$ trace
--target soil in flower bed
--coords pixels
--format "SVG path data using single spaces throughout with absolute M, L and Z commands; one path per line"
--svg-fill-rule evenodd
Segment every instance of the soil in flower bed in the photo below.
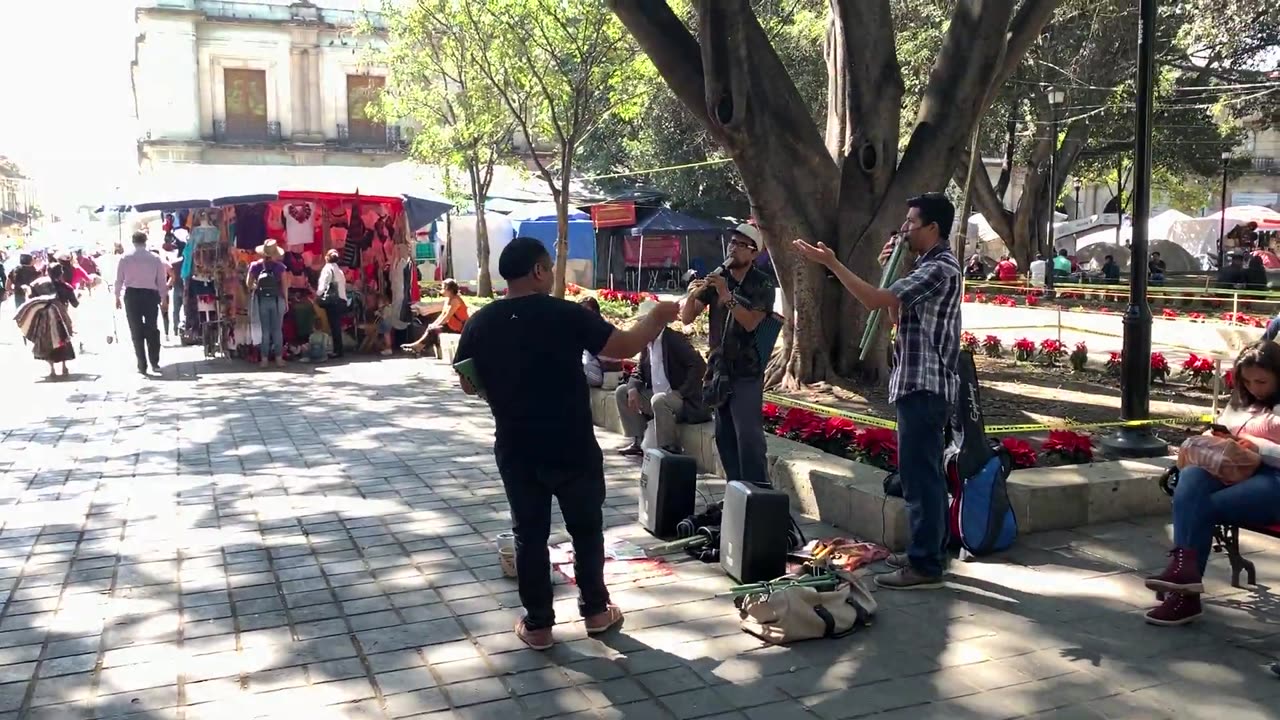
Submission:
M 1085 423 L 1114 421 L 1119 419 L 1120 395 L 1117 379 L 1100 372 L 1071 373 L 1068 368 L 1049 368 L 1028 363 L 1014 363 L 1010 360 L 975 357 L 986 425 L 1007 424 L 1050 423 L 1069 421 Z M 823 383 L 784 396 L 795 399 L 886 419 L 895 419 L 895 412 L 887 401 L 887 389 L 882 387 L 871 389 Z M 1154 418 L 1206 413 L 1212 408 L 1209 392 L 1170 385 L 1155 384 L 1151 393 L 1151 413 Z M 1202 427 L 1192 424 L 1182 427 L 1156 426 L 1152 429 L 1159 437 L 1175 446 L 1190 434 L 1202 431 Z M 1047 430 L 1033 433 L 1020 433 L 1015 436 L 1037 448 L 1048 438 Z M 1105 428 L 1089 432 L 1094 440 L 1095 460 L 1100 458 L 1098 441 L 1112 430 Z M 1039 467 L 1055 464 L 1041 459 Z

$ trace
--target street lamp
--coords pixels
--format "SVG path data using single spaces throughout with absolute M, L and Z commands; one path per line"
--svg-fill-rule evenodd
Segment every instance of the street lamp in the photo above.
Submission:
M 1065 91 L 1051 85 L 1047 91 L 1048 100 L 1051 110 L 1051 145 L 1049 183 L 1049 206 L 1047 236 L 1049 265 L 1047 269 L 1045 284 L 1047 297 L 1053 297 L 1054 278 L 1053 259 L 1056 254 L 1055 243 L 1054 217 L 1056 201 L 1056 156 L 1058 148 L 1058 109 L 1065 101 Z
M 1224 244 L 1226 211 L 1227 205 L 1227 184 L 1228 180 L 1227 173 L 1229 163 L 1233 154 L 1229 151 L 1224 151 L 1221 154 L 1222 170 L 1220 233 L 1218 241 L 1218 267 L 1220 271 L 1225 266 L 1224 262 L 1225 252 Z
M 1147 300 L 1149 223 L 1151 204 L 1151 140 L 1155 43 L 1156 0 L 1140 0 L 1139 36 L 1136 93 L 1137 99 L 1131 255 L 1129 303 L 1123 318 L 1123 339 L 1121 369 L 1121 419 L 1127 421 L 1148 420 L 1150 408 L 1150 367 L 1152 316 Z M 1168 453 L 1168 444 L 1154 435 L 1147 424 L 1123 427 L 1102 440 L 1101 445 L 1106 454 L 1123 457 L 1155 457 Z
M 1082 186 L 1082 181 L 1078 178 L 1073 179 L 1073 185 L 1075 196 L 1074 200 L 1076 212 L 1076 219 L 1080 218 L 1082 214 L 1080 200 L 1080 193 Z

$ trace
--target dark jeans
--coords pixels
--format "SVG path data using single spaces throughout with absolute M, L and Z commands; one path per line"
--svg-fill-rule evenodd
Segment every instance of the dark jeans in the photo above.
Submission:
M 157 323 L 159 316 L 160 294 L 154 290 L 126 288 L 124 292 L 123 304 L 134 348 L 139 371 L 145 371 L 148 360 L 153 367 L 159 366 L 160 344 L 160 332 Z
M 714 427 L 717 452 L 725 472 L 726 481 L 739 481 L 765 487 L 771 486 L 768 474 L 766 447 L 761 410 L 763 402 L 763 377 L 751 378 L 736 378 L 731 381 L 731 393 L 728 401 L 714 412 Z
M 573 544 L 575 580 L 580 592 L 579 604 L 580 614 L 585 617 L 605 611 L 609 603 L 609 595 L 604 580 L 605 561 L 602 508 L 605 496 L 605 485 L 602 460 L 586 468 L 572 469 L 544 467 L 524 461 L 513 461 L 498 466 L 510 506 L 516 545 L 516 563 L 520 599 L 526 610 L 525 624 L 529 629 L 547 628 L 555 624 L 548 540 L 551 526 L 551 498 L 557 499 Z
M 910 536 L 907 551 L 911 564 L 918 572 L 931 577 L 939 576 L 944 571 L 948 530 L 947 487 L 943 463 L 944 435 L 948 420 L 948 403 L 944 397 L 934 392 L 918 391 L 899 398 L 896 403 L 899 456 L 899 474 L 908 515 Z
M 342 327 L 341 323 L 347 307 L 346 301 L 339 300 L 332 302 L 327 302 L 322 305 L 327 317 L 330 328 L 334 354 L 337 358 L 344 356 L 344 345 Z
M 1222 523 L 1263 526 L 1280 521 L 1280 475 L 1276 469 L 1262 465 L 1257 474 L 1239 483 L 1227 487 L 1201 467 L 1189 466 L 1180 471 L 1173 501 L 1173 538 L 1175 546 L 1195 550 L 1201 576 L 1203 576 L 1211 550 L 1213 526 Z
M 1269 322 L 1264 332 L 1263 339 L 1269 341 L 1274 341 L 1277 335 L 1280 334 L 1280 315 L 1270 321 Z

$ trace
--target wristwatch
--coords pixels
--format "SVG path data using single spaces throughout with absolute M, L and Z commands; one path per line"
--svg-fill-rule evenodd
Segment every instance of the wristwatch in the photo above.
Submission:
M 726 308 L 730 311 L 735 308 L 738 304 L 736 297 L 732 296 L 725 303 Z

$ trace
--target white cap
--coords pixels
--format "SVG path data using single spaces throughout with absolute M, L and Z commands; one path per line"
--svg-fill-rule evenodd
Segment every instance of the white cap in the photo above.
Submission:
M 763 249 L 762 237 L 758 227 L 746 223 L 742 223 L 736 229 L 737 232 L 745 235 L 755 241 L 757 250 Z

